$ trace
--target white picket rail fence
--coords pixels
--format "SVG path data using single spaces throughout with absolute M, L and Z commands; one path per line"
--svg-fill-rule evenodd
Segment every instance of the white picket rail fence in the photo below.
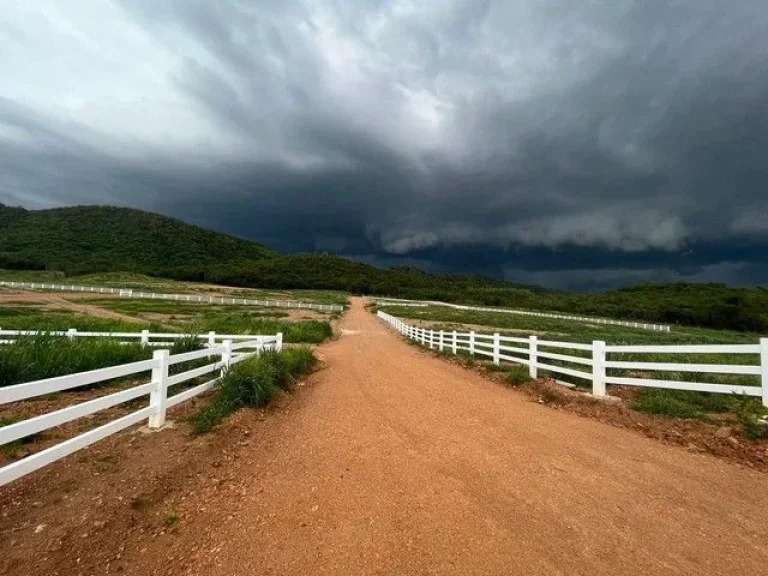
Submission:
M 388 298 L 381 298 L 376 300 L 377 305 L 386 306 L 427 307 L 431 305 L 448 307 L 460 310 L 511 314 L 545 318 L 575 321 L 594 324 L 611 325 L 663 332 L 670 332 L 671 328 L 669 325 L 628 321 L 594 317 L 573 315 L 551 312 L 540 312 L 528 310 L 461 305 L 438 301 L 418 301 Z
M 26 330 L 0 330 L 0 345 L 13 343 L 20 338 L 38 336 L 43 334 L 52 336 L 73 338 L 105 338 L 116 339 L 125 344 L 137 342 L 150 347 L 163 347 L 172 345 L 174 340 L 188 338 L 194 338 L 206 341 L 207 347 L 213 347 L 226 340 L 231 340 L 235 342 L 251 340 L 262 337 L 248 334 L 219 334 L 214 331 L 198 334 L 176 333 L 164 333 L 152 332 L 146 329 L 139 332 L 106 332 L 82 331 L 72 328 L 64 331 Z M 282 339 L 282 332 L 277 335 Z
M 342 312 L 345 308 L 341 305 L 329 305 L 287 300 L 264 300 L 228 297 L 218 297 L 187 294 L 175 294 L 149 293 L 132 289 L 122 288 L 101 287 L 46 283 L 6 281 L 0 281 L 0 286 L 15 288 L 33 289 L 72 292 L 84 292 L 104 294 L 116 294 L 121 297 L 132 298 L 169 300 L 187 302 L 217 304 L 242 305 L 299 309 L 307 309 L 326 312 Z
M 149 395 L 148 406 L 114 420 L 22 459 L 0 468 L 0 486 L 4 485 L 146 419 L 150 428 L 157 429 L 165 424 L 167 410 L 213 388 L 223 374 L 232 366 L 265 350 L 282 350 L 282 334 L 271 336 L 247 336 L 248 340 L 237 342 L 227 338 L 222 344 L 172 356 L 167 349 L 155 350 L 151 359 L 79 373 L 8 386 L 0 388 L 0 406 L 36 397 L 151 371 L 150 381 L 136 386 L 8 425 L 0 427 L 0 446 L 114 406 Z M 172 396 L 168 396 L 169 389 L 183 382 L 212 373 L 218 373 L 212 379 Z M 213 357 L 218 357 L 214 362 L 169 376 L 169 367 L 181 363 Z
M 763 338 L 756 344 L 700 345 L 625 345 L 611 346 L 602 341 L 588 343 L 562 342 L 542 340 L 533 335 L 526 338 L 507 336 L 498 333 L 486 334 L 473 331 L 463 332 L 428 329 L 409 324 L 398 317 L 379 311 L 378 316 L 401 334 L 430 348 L 455 353 L 461 350 L 471 354 L 489 356 L 495 364 L 505 361 L 528 366 L 530 377 L 536 378 L 540 369 L 581 379 L 591 382 L 593 395 L 606 396 L 606 384 L 753 396 L 762 398 L 762 404 L 768 408 L 768 338 Z M 760 379 L 760 386 L 750 386 L 627 377 L 608 374 L 610 369 L 619 370 L 722 374 L 755 376 Z M 628 353 L 648 355 L 659 354 L 741 354 L 758 358 L 757 364 L 717 364 L 619 361 L 607 359 L 609 354 L 624 354 Z M 589 353 L 587 357 L 569 355 L 558 350 L 575 350 Z M 576 366 L 568 367 L 542 362 L 542 360 L 565 362 Z

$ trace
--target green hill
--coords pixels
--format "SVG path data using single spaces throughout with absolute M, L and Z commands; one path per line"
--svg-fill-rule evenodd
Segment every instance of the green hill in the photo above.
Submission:
M 133 209 L 102 206 L 69 207 L 34 211 L 0 205 L 0 267 L 16 269 L 37 269 L 60 270 L 69 275 L 81 273 L 121 270 L 173 277 L 193 271 L 203 273 L 219 263 L 223 257 L 244 261 L 254 261 L 275 256 L 275 252 L 259 244 L 187 224 L 179 220 Z
M 768 333 L 768 288 L 733 288 L 720 284 L 693 284 L 679 283 L 637 286 L 598 294 L 568 293 L 509 283 L 486 277 L 430 274 L 408 267 L 382 269 L 333 255 L 307 254 L 281 255 L 259 244 L 187 224 L 175 219 L 127 208 L 101 207 L 78 207 L 33 211 L 0 205 L 0 268 L 58 270 L 68 275 L 113 271 L 137 272 L 171 279 L 205 281 L 236 286 L 288 289 L 328 289 L 364 294 L 554 311 L 616 318 Z

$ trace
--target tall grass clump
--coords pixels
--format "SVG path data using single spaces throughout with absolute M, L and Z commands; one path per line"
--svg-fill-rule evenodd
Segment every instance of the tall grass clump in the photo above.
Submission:
M 112 366 L 150 358 L 153 352 L 139 343 L 121 344 L 116 340 L 96 338 L 70 339 L 66 337 L 42 335 L 19 338 L 16 342 L 0 346 L 0 386 L 4 386 Z
M 220 381 L 218 392 L 213 401 L 196 415 L 194 422 L 194 432 L 199 433 L 208 432 L 230 414 L 244 407 L 259 407 L 267 405 L 280 390 L 288 390 L 296 378 L 312 369 L 316 361 L 312 351 L 307 347 L 287 349 L 281 352 L 267 351 L 233 366 Z
M 530 376 L 528 367 L 524 366 L 516 365 L 509 369 L 507 377 L 508 382 L 513 385 L 519 385 L 527 383 L 533 380 Z

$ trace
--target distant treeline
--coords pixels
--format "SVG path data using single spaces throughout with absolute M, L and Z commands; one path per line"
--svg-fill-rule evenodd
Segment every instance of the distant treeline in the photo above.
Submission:
M 204 281 L 239 286 L 284 289 L 326 289 L 361 294 L 556 311 L 613 318 L 768 333 L 768 288 L 732 288 L 718 284 L 684 284 L 644 285 L 597 294 L 561 292 L 509 283 L 485 277 L 429 274 L 407 267 L 382 269 L 330 255 L 307 254 L 283 256 L 259 244 L 186 224 L 181 221 L 131 209 L 108 207 L 80 207 L 34 211 L 0 206 L 0 268 L 58 270 L 68 275 L 110 271 L 134 272 L 182 280 Z

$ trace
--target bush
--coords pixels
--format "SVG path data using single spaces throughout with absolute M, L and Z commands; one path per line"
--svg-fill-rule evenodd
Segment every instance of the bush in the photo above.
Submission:
M 528 368 L 525 366 L 513 366 L 509 371 L 507 378 L 508 382 L 513 385 L 518 385 L 527 383 L 532 380 L 530 376 Z
M 244 361 L 232 367 L 220 381 L 218 392 L 213 401 L 196 415 L 194 422 L 195 433 L 204 433 L 209 431 L 227 416 L 243 407 L 259 407 L 267 405 L 279 390 L 288 390 L 297 377 L 311 370 L 316 360 L 311 350 L 303 347 L 290 349 L 279 352 L 268 351 Z
M 22 337 L 13 343 L 0 346 L 0 386 L 4 386 L 85 371 L 151 358 L 152 351 L 139 343 L 121 344 L 114 339 L 90 338 L 79 338 L 71 339 L 60 336 L 43 335 Z
M 634 403 L 633 408 L 641 412 L 679 418 L 694 418 L 699 417 L 702 413 L 701 409 L 688 397 L 678 391 L 659 389 L 645 389 Z
M 752 399 L 745 398 L 739 401 L 735 411 L 739 421 L 745 433 L 752 438 L 763 438 L 768 437 L 768 425 L 764 424 L 767 409 L 758 402 Z

